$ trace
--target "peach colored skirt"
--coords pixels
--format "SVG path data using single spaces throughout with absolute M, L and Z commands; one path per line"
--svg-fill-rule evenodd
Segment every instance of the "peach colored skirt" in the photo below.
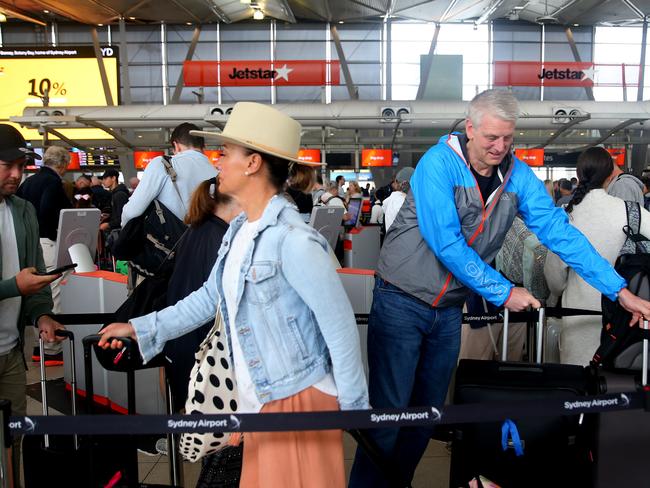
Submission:
M 279 432 L 263 432 L 245 433 L 244 438 L 243 462 L 240 488 L 345 488 L 345 475 L 342 431 L 337 430 L 321 431 Z M 265 404 L 260 413 L 279 413 L 339 410 L 337 399 L 311 387 L 293 396 Z M 232 438 L 230 443 L 236 443 L 237 439 Z

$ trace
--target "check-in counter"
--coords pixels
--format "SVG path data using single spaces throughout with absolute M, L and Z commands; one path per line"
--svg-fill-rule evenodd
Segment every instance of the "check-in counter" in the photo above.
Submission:
M 61 314 L 90 314 L 115 312 L 127 298 L 127 279 L 123 275 L 105 271 L 87 273 L 71 274 L 61 282 Z M 126 375 L 123 373 L 107 371 L 98 363 L 93 353 L 93 381 L 95 401 L 118 412 L 126 412 L 127 402 Z M 136 371 L 136 411 L 142 414 L 166 414 L 164 398 L 160 391 L 158 368 Z M 75 357 L 77 373 L 77 391 L 84 397 L 86 388 L 82 340 L 85 336 L 97 333 L 104 324 L 91 324 L 71 325 L 63 324 L 75 334 Z M 70 357 L 68 341 L 63 341 L 64 353 L 64 378 L 66 388 L 70 389 L 71 375 L 71 366 L 66 359 Z
M 344 234 L 343 248 L 344 250 L 343 262 L 344 268 L 351 268 L 376 270 L 379 258 L 381 227 L 378 225 L 368 225 L 370 226 L 357 227 L 350 230 Z

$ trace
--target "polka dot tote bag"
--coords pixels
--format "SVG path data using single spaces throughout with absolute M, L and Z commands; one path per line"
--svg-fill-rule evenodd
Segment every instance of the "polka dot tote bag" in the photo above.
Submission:
M 216 316 L 214 325 L 195 355 L 195 363 L 190 375 L 185 411 L 186 414 L 225 414 L 237 412 L 237 396 L 229 350 L 228 342 L 224 332 L 225 326 L 220 310 Z M 207 433 L 185 433 L 181 435 L 179 450 L 181 454 L 186 460 L 193 462 L 218 451 L 228 446 L 230 434 L 221 432 L 209 432 Z

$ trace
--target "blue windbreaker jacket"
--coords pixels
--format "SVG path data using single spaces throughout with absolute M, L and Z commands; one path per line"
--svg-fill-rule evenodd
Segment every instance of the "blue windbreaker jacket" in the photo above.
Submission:
M 447 134 L 421 158 L 410 181 L 411 187 L 406 199 L 387 235 L 381 252 L 378 273 L 382 278 L 408 293 L 436 307 L 463 305 L 469 287 L 499 307 L 506 302 L 514 285 L 487 264 L 494 260 L 517 213 L 521 215 L 528 228 L 537 235 L 541 242 L 577 271 L 582 278 L 611 299 L 626 285 L 625 281 L 576 228 L 570 225 L 565 210 L 556 207 L 541 182 L 527 165 L 509 154 L 497 168 L 501 184 L 484 203 L 468 163 L 463 155 L 457 134 Z

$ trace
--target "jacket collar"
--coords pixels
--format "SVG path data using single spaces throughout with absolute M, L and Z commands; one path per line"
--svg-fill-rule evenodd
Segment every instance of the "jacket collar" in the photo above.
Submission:
M 465 163 L 469 168 L 470 164 L 465 158 L 462 150 L 460 138 L 462 137 L 466 137 L 466 135 L 461 133 L 451 133 L 445 135 L 440 138 L 439 142 L 445 144 L 455 152 Z M 513 156 L 509 151 L 503 159 L 497 168 L 501 175 L 506 175 L 513 164 Z
M 278 194 L 272 197 L 266 207 L 259 221 L 259 224 L 255 236 L 257 235 L 267 228 L 276 224 L 280 215 L 285 208 L 290 208 L 293 206 L 285 198 Z M 247 219 L 246 215 L 242 212 L 231 222 L 230 226 L 233 230 L 233 233 L 239 229 Z

